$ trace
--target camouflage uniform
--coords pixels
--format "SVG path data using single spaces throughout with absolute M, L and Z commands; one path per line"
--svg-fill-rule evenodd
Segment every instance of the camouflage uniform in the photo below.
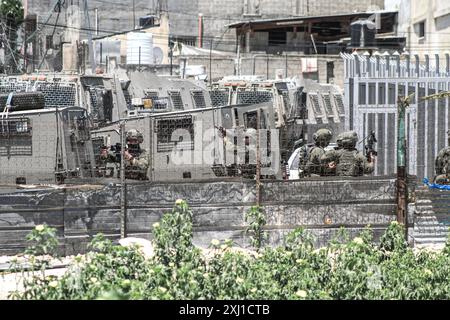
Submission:
M 339 176 L 361 176 L 365 174 L 371 174 L 374 170 L 374 162 L 368 162 L 365 156 L 355 148 L 358 140 L 356 132 L 350 131 L 352 132 L 347 132 L 340 135 L 338 145 L 341 144 L 342 148 L 337 150 L 333 150 L 328 152 L 321 157 L 321 160 L 324 166 L 334 163 L 335 165 L 335 173 Z
M 143 141 L 143 135 L 135 129 L 127 131 L 127 138 L 128 152 L 132 155 L 132 159 L 125 159 L 125 176 L 127 179 L 142 180 L 148 180 L 147 172 L 150 164 L 149 155 L 145 149 L 141 149 L 140 145 Z
M 436 176 L 434 180 L 435 183 L 440 184 L 450 184 L 450 130 L 447 132 L 448 136 L 448 140 L 449 146 L 441 150 L 440 151 L 435 161 L 435 166 Z
M 336 141 L 337 145 L 337 148 L 333 150 L 326 151 L 322 156 L 320 160 L 324 171 L 326 176 L 335 176 L 336 174 L 336 166 L 330 168 L 330 164 L 335 164 L 338 162 L 340 154 L 343 148 L 342 142 L 344 137 L 343 133 L 339 134 Z
M 97 176 L 100 177 L 112 177 L 114 176 L 114 172 L 118 167 L 117 163 L 118 163 L 116 154 L 110 150 L 105 146 L 102 146 L 100 150 L 100 156 L 99 154 L 96 161 L 97 167 Z
M 134 129 L 127 131 L 126 143 L 127 141 L 127 151 L 132 156 L 128 159 L 124 158 L 125 174 L 125 179 L 142 180 L 148 180 L 147 174 L 150 163 L 149 155 L 146 150 L 140 148 L 140 145 L 143 141 L 143 135 Z M 118 174 L 120 177 L 120 159 L 123 154 L 118 148 L 116 153 L 111 150 L 112 148 L 106 153 L 104 153 L 105 147 L 101 147 L 103 152 L 98 159 L 99 169 L 99 175 L 104 177 L 113 175 L 109 174 L 105 174 L 104 172 L 108 172 L 108 164 L 114 164 Z
M 330 130 L 326 129 L 320 129 L 314 134 L 313 138 L 315 142 L 315 145 L 307 145 L 302 147 L 300 151 L 299 157 L 299 176 L 302 177 L 314 175 L 324 175 L 325 173 L 324 169 L 321 162 L 321 158 L 325 153 L 324 149 L 328 146 L 332 138 L 332 134 Z

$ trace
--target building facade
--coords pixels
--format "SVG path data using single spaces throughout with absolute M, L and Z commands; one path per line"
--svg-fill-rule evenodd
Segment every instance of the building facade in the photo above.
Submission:
M 401 33 L 408 39 L 406 49 L 413 54 L 418 54 L 422 57 L 426 54 L 433 55 L 438 52 L 443 53 L 449 49 L 447 44 L 450 42 L 450 2 L 446 0 L 430 0 L 426 1 L 427 5 L 424 5 L 424 1 L 420 0 L 402 0 L 399 6 L 399 33 Z
M 26 45 L 27 58 L 25 63 L 30 71 L 38 69 L 53 69 L 52 65 L 56 65 L 56 70 L 62 69 L 63 44 L 75 45 L 78 40 L 94 37 L 102 37 L 135 29 L 139 24 L 139 18 L 149 15 L 160 17 L 162 13 L 166 13 L 169 20 L 167 34 L 159 34 L 155 40 L 163 47 L 169 35 L 171 40 L 201 47 L 232 51 L 236 51 L 236 34 L 226 26 L 241 21 L 249 21 L 257 19 L 268 19 L 301 16 L 335 14 L 378 10 L 384 8 L 384 0 L 373 0 L 362 2 L 358 0 L 347 0 L 336 2 L 325 0 L 283 0 L 279 1 L 263 0 L 231 0 L 226 2 L 215 0 L 191 0 L 187 1 L 171 0 L 126 0 L 122 1 L 88 0 L 68 0 L 64 1 L 50 0 L 23 0 L 27 20 Z M 76 56 L 78 49 L 72 48 L 65 54 Z

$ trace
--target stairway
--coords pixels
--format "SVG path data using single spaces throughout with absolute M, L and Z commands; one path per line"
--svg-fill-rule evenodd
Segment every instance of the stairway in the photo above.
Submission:
M 450 221 L 450 191 L 436 190 L 431 190 L 427 187 L 421 187 L 416 190 L 416 210 L 414 216 L 414 228 L 411 234 L 414 241 L 414 245 L 418 247 L 441 247 L 445 245 L 449 233 Z

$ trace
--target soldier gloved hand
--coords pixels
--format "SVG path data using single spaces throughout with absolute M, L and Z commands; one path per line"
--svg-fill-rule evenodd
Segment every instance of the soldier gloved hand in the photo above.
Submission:
M 124 152 L 124 156 L 126 160 L 133 162 L 134 158 L 128 151 L 129 150 L 125 150 Z

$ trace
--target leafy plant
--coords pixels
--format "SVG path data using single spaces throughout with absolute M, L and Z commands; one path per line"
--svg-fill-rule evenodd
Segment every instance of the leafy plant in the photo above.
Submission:
M 266 219 L 262 208 L 258 206 L 252 206 L 249 210 L 245 215 L 245 221 L 249 224 L 246 230 L 246 234 L 250 234 L 252 246 L 258 249 L 258 250 L 262 247 L 264 242 L 267 238 L 267 233 L 263 231 L 263 227 L 264 227 L 266 223 Z
M 373 232 L 368 228 L 352 240 L 348 233 L 341 229 L 338 241 L 324 248 L 314 249 L 314 239 L 307 230 L 299 228 L 286 235 L 283 246 L 275 248 L 269 247 L 262 248 L 256 253 L 236 249 L 229 240 L 223 242 L 213 239 L 210 249 L 203 253 L 192 244 L 192 213 L 185 201 L 178 200 L 172 211 L 164 215 L 160 221 L 153 226 L 154 234 L 155 256 L 146 259 L 137 247 L 124 247 L 115 245 L 103 235 L 97 235 L 90 243 L 90 252 L 76 257 L 64 275 L 58 278 L 39 272 L 28 275 L 23 282 L 24 288 L 10 296 L 16 299 L 246 299 L 440 299 L 450 299 L 450 288 L 448 278 L 450 267 L 449 243 L 442 252 L 434 253 L 422 251 L 416 252 L 407 246 L 402 226 L 392 222 L 378 244 L 373 242 Z M 33 244 L 29 249 L 30 259 L 38 259 L 33 253 L 50 256 L 57 247 L 54 229 L 44 226 L 34 229 L 28 237 Z M 261 237 L 263 221 L 262 210 L 255 208 L 249 217 L 255 223 L 253 233 Z

